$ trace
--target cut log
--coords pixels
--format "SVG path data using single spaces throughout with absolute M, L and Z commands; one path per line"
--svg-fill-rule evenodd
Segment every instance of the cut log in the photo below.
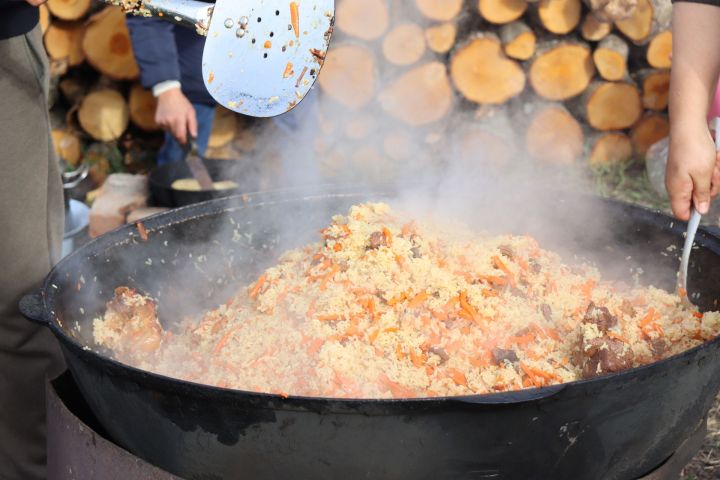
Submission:
M 361 114 L 352 117 L 346 124 L 344 128 L 344 133 L 349 139 L 356 140 L 361 140 L 366 138 L 371 134 L 374 122 L 374 119 L 368 114 Z
M 400 131 L 395 131 L 385 135 L 383 139 L 383 151 L 391 160 L 406 160 L 412 157 L 413 143 L 410 137 L 407 133 Z
M 500 30 L 500 37 L 505 54 L 509 57 L 518 60 L 528 60 L 534 55 L 536 47 L 536 35 L 524 22 L 516 21 L 503 26 Z
M 237 116 L 234 112 L 225 108 L 218 106 L 216 109 L 211 132 L 208 143 L 208 147 L 216 149 L 224 147 L 230 143 L 235 138 Z
M 584 136 L 581 126 L 573 116 L 560 104 L 550 104 L 538 108 L 531 114 L 531 118 L 526 135 L 526 148 L 531 157 L 542 162 L 559 165 L 566 165 L 574 163 L 583 154 Z
M 568 33 L 575 29 L 580 22 L 582 10 L 581 0 L 540 0 L 538 3 L 538 12 L 539 20 L 545 29 L 554 34 L 563 35 Z
M 436 26 L 430 27 L 425 30 L 425 37 L 428 47 L 434 52 L 442 54 L 447 53 L 451 49 L 455 42 L 457 31 L 457 27 L 452 23 L 448 22 Z
M 484 168 L 489 167 L 498 167 L 509 164 L 516 155 L 516 150 L 512 143 L 506 136 L 494 131 L 493 128 L 480 125 L 474 125 L 462 131 L 456 144 L 458 149 L 458 158 L 469 172 L 470 177 L 473 171 L 480 171 Z
M 631 130 L 630 137 L 632 141 L 633 148 L 639 158 L 644 158 L 649 148 L 655 143 L 669 135 L 669 124 L 666 116 L 656 113 L 647 114 L 633 126 Z
M 655 111 L 663 111 L 667 109 L 669 96 L 670 72 L 663 70 L 643 70 L 636 73 L 635 77 L 642 90 L 642 103 L 644 108 Z
M 57 156 L 71 166 L 75 166 L 79 164 L 82 156 L 80 140 L 76 134 L 65 128 L 61 129 L 53 129 L 51 133 L 53 142 L 54 150 Z
M 672 7 L 671 0 L 637 0 L 637 6 L 629 18 L 616 22 L 616 28 L 637 45 L 645 45 L 654 35 L 663 31 L 669 30 L 672 14 Z
M 388 28 L 389 22 L 389 13 L 387 4 L 385 0 L 341 0 L 336 7 L 336 27 L 342 32 L 353 37 L 364 40 L 373 40 L 382 36 Z
M 411 69 L 387 86 L 378 96 L 379 103 L 385 112 L 406 124 L 415 126 L 428 124 L 441 119 L 447 115 L 451 108 L 453 99 L 453 93 L 447 75 L 445 65 L 439 62 L 431 62 Z
M 425 38 L 423 30 L 416 24 L 412 23 L 400 23 L 390 30 L 383 40 L 382 49 L 385 59 L 392 64 L 406 66 L 417 62 L 425 52 L 426 48 Z
M 129 112 L 130 120 L 138 127 L 146 131 L 156 131 L 160 130 L 160 126 L 155 121 L 155 116 L 157 104 L 157 100 L 153 95 L 151 91 L 144 89 L 141 85 L 136 83 L 131 87 L 129 95 Z
M 376 88 L 376 63 L 372 51 L 362 46 L 349 44 L 334 46 L 328 51 L 323 68 L 318 77 L 319 86 L 328 96 L 346 107 L 354 110 L 363 107 L 373 98 Z
M 649 65 L 654 68 L 663 69 L 669 69 L 671 65 L 672 39 L 672 35 L 671 31 L 664 31 L 654 36 L 649 42 L 647 49 L 646 58 Z
M 611 81 L 617 81 L 623 79 L 627 74 L 627 63 L 629 48 L 626 42 L 616 35 L 609 35 L 600 42 L 593 53 L 593 57 L 594 63 L 598 72 L 603 79 Z
M 478 103 L 500 104 L 517 95 L 524 90 L 526 80 L 524 72 L 519 63 L 506 57 L 503 52 L 499 38 L 495 35 L 486 33 L 473 38 L 455 51 L 451 59 L 450 66 L 451 77 L 456 88 L 466 99 Z
M 627 162 L 632 159 L 633 151 L 631 142 L 627 135 L 621 132 L 598 132 L 592 136 L 589 140 L 590 149 L 588 157 L 588 163 L 594 167 L 598 167 Z
M 582 115 L 590 126 L 600 131 L 622 130 L 630 127 L 638 121 L 642 114 L 642 108 L 640 95 L 636 86 L 627 82 L 594 82 L 586 91 L 581 99 L 580 108 Z
M 44 34 L 47 30 L 51 22 L 50 14 L 48 8 L 46 4 L 39 5 L 39 23 L 41 27 L 41 32 Z
M 463 4 L 463 0 L 415 0 L 415 4 L 419 11 L 427 18 L 431 20 L 445 22 L 454 19 L 461 11 Z
M 115 80 L 132 80 L 137 78 L 139 74 L 138 66 L 135 61 L 127 27 L 125 23 L 125 16 L 119 7 L 110 6 L 104 9 L 91 17 L 88 23 L 82 43 L 82 48 L 88 62 L 101 73 Z
M 56 17 L 63 20 L 78 20 L 84 17 L 89 11 L 92 5 L 92 0 L 47 0 L 47 6 L 50 12 Z
M 591 13 L 587 13 L 581 26 L 581 35 L 584 40 L 591 41 L 599 41 L 609 35 L 613 27 L 612 23 L 606 22 L 601 22 Z
M 82 40 L 84 32 L 84 25 L 79 22 L 66 22 L 56 21 L 49 26 L 44 36 L 44 42 L 47 54 L 52 60 L 66 60 L 69 67 L 80 65 L 84 60 L 85 56 L 82 47 Z
M 478 0 L 478 8 L 481 16 L 490 23 L 497 24 L 506 24 L 514 21 L 518 19 L 524 14 L 527 9 L 527 4 L 526 0 Z
M 584 0 L 584 2 L 598 20 L 608 23 L 626 19 L 632 15 L 637 5 L 637 0 Z
M 114 90 L 108 89 L 103 89 L 92 92 L 83 98 L 78 111 L 78 120 L 82 128 L 93 138 L 100 141 L 110 141 L 117 140 L 127 128 L 129 119 L 129 111 L 127 103 L 121 94 Z
M 541 97 L 551 100 L 567 100 L 580 94 L 587 88 L 594 75 L 595 71 L 590 49 L 587 44 L 569 41 L 549 41 L 539 45 L 529 72 L 529 80 L 535 92 Z

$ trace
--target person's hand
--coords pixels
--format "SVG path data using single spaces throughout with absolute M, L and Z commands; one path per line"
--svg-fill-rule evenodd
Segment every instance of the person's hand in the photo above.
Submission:
M 197 122 L 195 110 L 192 105 L 182 92 L 180 88 L 173 88 L 158 95 L 158 102 L 155 117 L 156 123 L 175 137 L 180 144 L 186 144 L 188 132 L 193 137 L 197 137 Z
M 706 125 L 695 126 L 671 131 L 668 163 L 666 173 L 666 185 L 670 199 L 672 210 L 677 218 L 687 221 L 690 216 L 690 210 L 693 204 L 700 214 L 706 214 L 709 209 L 711 198 L 717 196 L 720 185 L 720 158 L 716 151 L 714 141 Z
M 46 3 L 47 0 L 26 0 L 27 3 L 33 6 L 38 7 L 43 4 Z

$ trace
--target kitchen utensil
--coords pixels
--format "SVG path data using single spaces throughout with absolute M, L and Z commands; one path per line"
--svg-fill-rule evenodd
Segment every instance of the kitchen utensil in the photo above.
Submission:
M 334 0 L 218 0 L 213 4 L 195 0 L 104 0 L 111 4 L 119 5 L 128 13 L 145 16 L 156 16 L 195 30 L 198 34 L 207 36 L 203 54 L 203 77 L 207 89 L 219 104 L 238 113 L 259 117 L 271 117 L 287 112 L 301 101 L 313 85 L 322 66 L 332 32 L 334 17 Z
M 185 161 L 189 167 L 193 177 L 197 180 L 200 186 L 201 190 L 209 191 L 214 190 L 213 181 L 204 163 L 204 159 L 200 154 L 198 150 L 197 143 L 195 138 L 191 138 L 188 142 Z
M 687 286 L 687 276 L 689 260 L 695 238 L 696 233 L 701 220 L 701 215 L 694 206 L 691 209 L 691 214 L 688 222 L 681 260 L 681 264 L 678 277 L 678 292 L 682 300 L 687 304 L 691 304 Z M 715 144 L 716 150 L 720 150 L 720 117 L 716 117 L 713 122 L 715 134 Z

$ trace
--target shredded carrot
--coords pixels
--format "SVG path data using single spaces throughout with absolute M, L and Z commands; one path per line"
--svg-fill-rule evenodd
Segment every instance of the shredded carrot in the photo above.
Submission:
M 405 258 L 401 255 L 397 254 L 396 256 L 395 254 L 395 260 L 397 264 L 401 267 L 403 267 L 405 262 Z
M 267 279 L 267 273 L 263 273 L 259 278 L 249 294 L 250 298 L 254 298 L 257 297 L 260 292 L 261 289 L 265 283 Z
M 417 225 L 415 221 L 414 220 L 409 222 L 402 226 L 401 231 L 402 236 L 404 237 L 408 237 L 410 236 L 417 231 Z
M 453 368 L 448 368 L 447 371 L 448 375 L 456 384 L 467 387 L 467 380 L 464 374 L 460 370 Z
M 148 240 L 148 236 L 147 231 L 143 224 L 143 223 L 138 221 L 136 224 L 136 227 L 142 241 L 146 241 Z
M 499 269 L 505 273 L 511 286 L 515 287 L 515 283 L 512 271 L 505 264 L 497 255 L 491 257 L 492 260 L 495 267 Z
M 611 331 L 608 331 L 608 336 L 613 339 L 626 343 L 629 343 L 628 339 L 622 335 L 616 333 Z
M 650 307 L 646 315 L 640 320 L 639 325 L 642 329 L 644 327 L 655 320 L 656 313 L 654 308 Z
M 421 352 L 420 354 L 416 353 L 416 351 L 414 347 L 409 350 L 409 354 L 411 361 L 415 367 L 421 367 L 425 362 L 426 361 L 425 354 Z
M 337 314 L 331 314 L 327 315 L 320 315 L 316 317 L 319 321 L 336 321 L 342 319 L 342 316 Z
M 336 264 L 331 267 L 331 268 L 329 272 L 323 277 L 319 288 L 322 291 L 326 289 L 328 284 L 332 279 L 335 275 L 337 273 L 340 271 L 340 266 Z
M 220 352 L 228 342 L 233 335 L 241 328 L 237 327 L 230 330 L 223 335 L 218 342 L 212 352 L 215 354 L 221 353 Z
M 405 354 L 400 344 L 396 344 L 396 357 L 400 360 L 402 360 L 405 356 Z
M 273 43 L 269 40 L 266 40 L 263 45 L 265 49 L 267 49 L 271 48 L 272 44 Z
M 693 312 L 692 314 L 694 318 L 702 319 L 704 315 L 703 313 L 699 312 Z
M 384 329 L 381 331 L 388 333 L 398 332 L 399 331 L 398 327 L 389 327 Z
M 325 342 L 323 339 L 314 339 L 307 348 L 307 350 L 308 354 L 312 355 L 316 353 L 321 349 Z
M 296 38 L 299 38 L 299 13 L 298 6 L 297 2 L 292 1 L 290 4 L 291 22 Z
M 678 290 L 678 293 L 681 298 L 687 297 L 687 290 L 684 288 L 680 287 Z
M 385 242 L 388 247 L 392 246 L 393 240 L 392 234 L 391 232 L 387 227 L 383 226 L 382 231 L 383 236 L 385 240 Z
M 467 299 L 467 295 L 465 291 L 461 291 L 459 295 L 459 299 L 462 310 L 466 312 L 470 316 L 470 320 L 477 321 L 478 317 L 477 311 L 469 303 Z
M 401 398 L 415 397 L 415 393 L 414 391 L 395 382 L 391 380 L 383 373 L 379 377 L 380 382 L 390 390 L 394 397 Z
M 425 292 L 421 292 L 416 295 L 410 300 L 409 299 L 408 306 L 410 308 L 415 308 L 419 306 L 428 299 L 429 295 Z
M 580 286 L 580 290 L 582 294 L 585 298 L 590 298 L 592 294 L 592 290 L 594 289 L 596 282 L 592 279 L 588 279 L 587 282 Z
M 478 278 L 480 280 L 493 285 L 500 286 L 507 285 L 508 283 L 508 279 L 504 277 L 496 276 L 482 276 Z
M 387 301 L 387 304 L 392 307 L 396 305 L 406 299 L 407 297 L 406 293 L 402 293 L 394 297 Z
M 283 73 L 283 79 L 285 79 L 293 75 L 293 64 L 292 62 L 288 62 Z
M 315 314 L 316 308 L 317 298 L 313 298 L 306 313 L 306 318 L 310 318 Z
M 374 331 L 368 336 L 368 341 L 373 344 L 379 334 L 380 333 L 380 329 L 378 329 Z

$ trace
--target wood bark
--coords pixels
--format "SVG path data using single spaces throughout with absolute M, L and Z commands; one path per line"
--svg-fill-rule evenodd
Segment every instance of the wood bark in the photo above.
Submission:
M 627 43 L 619 37 L 611 34 L 604 38 L 597 46 L 593 53 L 593 57 L 594 63 L 599 74 L 603 79 L 611 81 L 617 81 L 626 78 L 629 49 Z

